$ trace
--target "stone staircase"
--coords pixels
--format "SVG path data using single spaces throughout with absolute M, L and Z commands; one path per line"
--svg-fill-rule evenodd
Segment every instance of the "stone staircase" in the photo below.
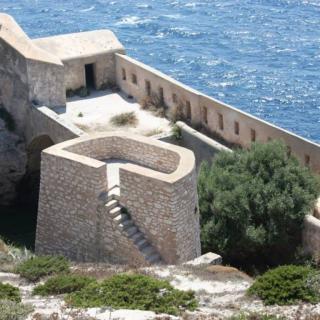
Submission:
M 109 190 L 108 193 L 107 203 L 105 205 L 108 213 L 111 217 L 114 225 L 121 233 L 131 240 L 141 253 L 149 264 L 161 264 L 163 263 L 160 255 L 157 251 L 149 242 L 144 235 L 138 228 L 133 221 L 130 216 L 126 211 L 124 207 L 122 207 L 119 201 L 120 199 L 120 188 L 117 186 Z

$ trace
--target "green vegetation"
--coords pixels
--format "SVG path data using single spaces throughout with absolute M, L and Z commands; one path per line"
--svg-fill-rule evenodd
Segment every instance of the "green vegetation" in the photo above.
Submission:
M 17 266 L 16 271 L 19 274 L 30 281 L 38 281 L 41 277 L 55 274 L 68 273 L 69 271 L 69 263 L 64 257 L 58 256 L 36 256 L 38 257 L 33 257 L 23 262 Z
M 44 296 L 60 294 L 70 293 L 78 291 L 86 287 L 91 283 L 95 281 L 95 278 L 80 275 L 72 274 L 62 274 L 48 279 L 44 284 L 36 286 L 33 291 L 33 295 L 39 295 Z
M 174 124 L 173 128 L 172 126 L 172 133 L 174 137 L 177 140 L 181 140 L 182 138 L 182 134 L 181 129 L 177 124 Z
M 15 122 L 13 118 L 9 112 L 5 109 L 3 105 L 0 104 L 0 119 L 2 119 L 5 123 L 7 129 L 12 132 L 14 131 L 16 126 L 15 127 Z
M 83 113 L 81 112 L 79 112 L 78 115 L 78 117 L 83 117 Z
M 297 303 L 301 301 L 313 303 L 320 301 L 319 290 L 319 286 L 314 286 L 314 279 L 319 280 L 319 272 L 312 268 L 303 266 L 288 265 L 286 266 L 282 266 L 268 271 L 264 274 L 256 279 L 253 285 L 249 288 L 248 293 L 250 295 L 255 295 L 262 299 L 266 305 L 271 305 L 275 304 L 282 305 L 288 305 Z
M 8 300 L 18 302 L 22 301 L 21 300 L 20 293 L 19 289 L 9 284 L 4 284 L 0 282 L 0 300 Z
M 136 112 L 126 112 L 114 116 L 110 119 L 110 123 L 115 126 L 136 126 L 137 122 L 138 124 L 138 119 L 135 113 Z
M 225 262 L 247 268 L 253 265 L 259 268 L 289 263 L 294 259 L 296 249 L 301 244 L 301 234 L 304 216 L 313 208 L 315 200 L 320 193 L 320 185 L 318 177 L 314 176 L 308 168 L 302 167 L 294 157 L 288 155 L 286 146 L 277 140 L 266 144 L 253 144 L 250 150 L 237 150 L 233 152 L 221 152 L 216 156 L 212 165 L 205 163 L 201 166 L 198 182 L 198 186 L 202 233 L 201 238 L 203 250 L 216 252 L 222 255 Z
M 119 274 L 105 280 L 101 283 L 93 283 L 78 292 L 70 294 L 66 299 L 69 304 L 76 307 L 98 307 L 109 306 L 116 309 L 124 308 L 127 309 L 137 309 L 154 311 L 160 313 L 167 313 L 175 315 L 186 309 L 193 310 L 197 307 L 197 301 L 195 300 L 194 293 L 190 291 L 186 292 L 175 289 L 166 281 L 155 279 L 149 276 L 134 274 Z
M 33 312 L 33 307 L 30 305 L 18 303 L 14 301 L 6 300 L 0 300 L 0 320 L 25 320 L 29 313 Z

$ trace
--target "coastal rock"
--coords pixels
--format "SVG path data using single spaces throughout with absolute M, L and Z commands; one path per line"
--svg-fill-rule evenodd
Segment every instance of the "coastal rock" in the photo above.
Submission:
M 0 118 L 0 204 L 5 205 L 9 204 L 16 196 L 16 187 L 19 182 L 24 175 L 26 169 L 27 157 L 25 145 L 21 138 L 17 135 L 7 129 L 4 121 Z

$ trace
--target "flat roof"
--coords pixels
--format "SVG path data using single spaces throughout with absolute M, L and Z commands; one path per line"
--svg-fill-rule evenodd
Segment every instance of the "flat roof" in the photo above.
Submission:
M 64 61 L 104 54 L 106 53 L 113 52 L 126 51 L 112 31 L 108 30 L 97 30 L 86 32 L 76 33 L 60 35 L 43 38 L 33 39 L 33 43 L 39 47 L 55 55 Z

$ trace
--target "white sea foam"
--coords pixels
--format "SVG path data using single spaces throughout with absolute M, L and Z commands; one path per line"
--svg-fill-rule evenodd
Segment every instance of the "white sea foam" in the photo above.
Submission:
M 95 9 L 95 6 L 91 6 L 91 7 L 84 9 L 78 11 L 82 12 L 87 12 L 91 11 Z

